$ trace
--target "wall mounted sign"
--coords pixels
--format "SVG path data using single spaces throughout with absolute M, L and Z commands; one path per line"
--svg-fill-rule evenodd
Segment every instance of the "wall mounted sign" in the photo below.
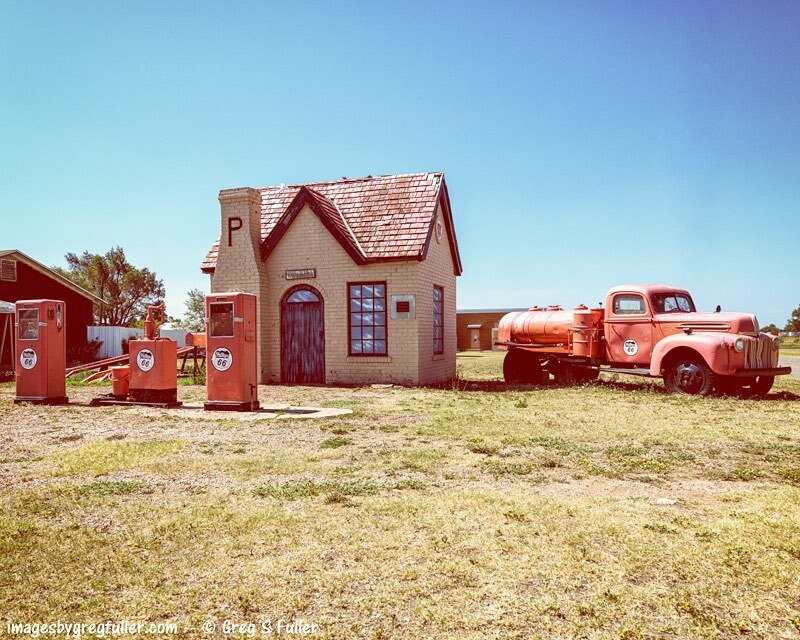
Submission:
M 243 225 L 243 220 L 239 217 L 230 217 L 228 220 L 228 247 L 232 246 L 232 236 L 233 232 L 241 229 Z
M 306 269 L 285 270 L 285 280 L 307 279 L 316 278 L 316 269 L 312 268 Z
M 393 319 L 415 319 L 415 295 L 408 294 L 404 295 L 391 295 L 390 316 Z

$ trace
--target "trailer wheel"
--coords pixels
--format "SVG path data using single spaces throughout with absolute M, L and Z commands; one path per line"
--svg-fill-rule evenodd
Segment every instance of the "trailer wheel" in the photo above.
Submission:
M 700 357 L 687 355 L 674 358 L 667 366 L 664 373 L 664 384 L 667 392 L 672 394 L 706 396 L 715 388 L 716 376 Z
M 543 372 L 539 360 L 535 355 L 520 349 L 511 349 L 507 353 L 504 359 L 503 366 L 504 379 L 507 384 L 543 384 Z

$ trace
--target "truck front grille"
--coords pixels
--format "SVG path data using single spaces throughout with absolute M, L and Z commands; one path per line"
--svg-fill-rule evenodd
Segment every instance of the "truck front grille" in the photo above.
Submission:
M 776 367 L 778 363 L 778 351 L 773 349 L 773 341 L 771 337 L 762 333 L 757 338 L 745 339 L 744 358 L 746 369 L 752 369 Z

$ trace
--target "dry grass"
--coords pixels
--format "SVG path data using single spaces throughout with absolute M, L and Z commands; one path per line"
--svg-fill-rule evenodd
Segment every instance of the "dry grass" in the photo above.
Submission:
M 354 415 L 323 421 L 208 419 L 154 410 L 13 407 L 8 386 L 0 392 L 0 617 L 5 621 L 126 619 L 179 622 L 183 637 L 204 637 L 198 628 L 204 619 L 250 621 L 302 618 L 320 626 L 316 638 L 630 638 L 799 637 L 800 621 L 800 381 L 781 379 L 768 400 L 680 399 L 665 395 L 659 384 L 623 379 L 573 388 L 507 389 L 500 381 L 501 354 L 461 354 L 460 381 L 451 389 L 261 387 L 261 404 L 320 404 L 354 409 Z M 200 399 L 202 388 L 182 387 L 182 399 Z M 72 387 L 71 396 L 83 401 L 98 392 Z

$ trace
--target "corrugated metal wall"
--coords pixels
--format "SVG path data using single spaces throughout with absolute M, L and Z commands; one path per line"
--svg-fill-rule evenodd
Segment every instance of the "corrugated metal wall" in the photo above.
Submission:
M 103 344 L 98 354 L 98 359 L 102 359 L 116 357 L 122 355 L 122 347 L 121 343 L 123 339 L 129 339 L 134 336 L 140 336 L 144 333 L 142 329 L 114 326 L 87 326 L 87 339 L 90 341 L 95 339 L 100 340 Z M 161 329 L 159 333 L 160 337 L 169 338 L 176 341 L 179 348 L 185 346 L 185 338 L 188 331 L 173 329 Z
M 102 359 L 114 357 L 122 355 L 122 349 L 121 340 L 128 339 L 133 336 L 139 336 L 143 334 L 143 330 L 134 328 L 114 326 L 87 326 L 87 339 L 91 341 L 96 339 L 102 342 L 103 344 L 98 353 L 98 359 Z

